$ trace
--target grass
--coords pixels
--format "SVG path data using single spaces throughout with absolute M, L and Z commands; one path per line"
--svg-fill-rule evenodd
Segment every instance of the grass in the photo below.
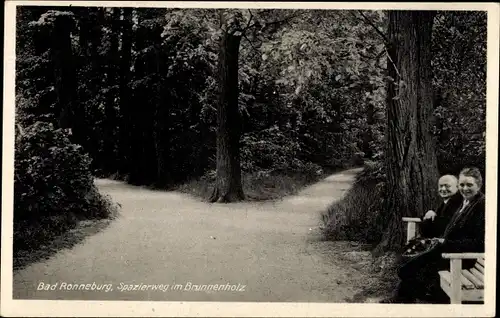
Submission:
M 39 261 L 48 259 L 62 249 L 68 249 L 81 242 L 86 238 L 97 233 L 108 226 L 118 215 L 118 210 L 116 205 L 111 202 L 110 198 L 103 196 L 96 192 L 89 195 L 93 197 L 93 204 L 82 208 L 93 213 L 86 216 L 78 215 L 75 213 L 67 213 L 37 218 L 36 220 L 27 220 L 23 222 L 18 221 L 14 225 L 13 266 L 13 270 L 19 270 L 31 264 Z
M 378 243 L 382 235 L 381 221 L 380 217 L 384 206 L 384 177 L 381 165 L 367 163 L 364 170 L 357 176 L 353 185 L 343 199 L 334 203 L 325 211 L 321 214 L 323 225 L 323 239 L 330 241 L 352 241 L 362 243 L 369 252 L 358 260 L 352 260 L 352 266 L 358 266 L 362 272 L 370 273 L 370 280 L 361 291 L 348 302 L 364 302 L 377 301 L 390 296 L 398 281 L 397 270 L 397 257 L 395 253 L 388 252 L 376 257 L 372 252 L 373 247 Z
M 382 234 L 382 230 L 378 224 L 384 204 L 383 197 L 383 183 L 378 175 L 378 167 L 368 165 L 363 172 L 358 175 L 354 183 L 343 199 L 332 204 L 321 216 L 323 224 L 323 234 L 327 240 L 340 240 L 359 241 L 365 243 L 374 243 L 378 242 Z
M 334 169 L 321 170 L 319 173 L 304 172 L 284 173 L 277 173 L 273 174 L 258 172 L 246 173 L 242 173 L 242 185 L 244 194 L 247 201 L 259 201 L 278 200 L 286 196 L 295 194 L 305 187 L 318 181 L 335 171 Z M 176 190 L 193 196 L 205 200 L 209 198 L 215 185 L 215 178 L 213 174 L 208 177 L 207 176 L 187 182 L 176 187 Z
M 355 296 L 347 302 L 355 303 L 378 302 L 383 299 L 391 297 L 399 281 L 397 274 L 396 259 L 396 255 L 393 253 L 387 253 L 382 256 L 375 258 L 373 256 L 369 256 L 367 260 L 360 261 L 354 264 L 355 268 L 357 265 L 363 271 L 369 275 L 369 279 L 367 279 L 367 282 L 363 287 Z
M 16 271 L 21 269 L 29 265 L 43 260 L 47 260 L 61 250 L 65 249 L 69 249 L 82 242 L 88 237 L 97 233 L 104 229 L 111 223 L 112 219 L 95 219 L 91 220 L 82 220 L 77 222 L 74 227 L 60 234 L 47 239 L 42 244 L 32 248 L 18 249 L 14 249 L 13 254 L 13 269 Z

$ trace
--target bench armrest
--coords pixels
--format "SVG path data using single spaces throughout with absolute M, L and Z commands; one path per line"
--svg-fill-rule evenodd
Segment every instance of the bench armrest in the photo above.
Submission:
M 418 223 L 422 222 L 420 218 L 410 217 L 404 217 L 401 219 L 405 222 L 407 222 L 407 236 L 406 241 L 407 243 L 412 239 L 417 236 L 419 231 L 417 225 Z
M 419 223 L 423 221 L 419 218 L 413 217 L 404 217 L 401 219 L 405 222 L 414 222 Z
M 485 257 L 485 253 L 443 253 L 442 256 L 445 259 L 476 259 L 483 258 Z

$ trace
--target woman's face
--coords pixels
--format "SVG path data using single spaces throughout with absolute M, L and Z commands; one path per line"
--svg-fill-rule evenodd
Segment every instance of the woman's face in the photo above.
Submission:
M 478 185 L 477 180 L 473 177 L 460 175 L 459 178 L 459 190 L 462 195 L 465 199 L 469 200 L 472 198 L 479 192 L 480 188 Z

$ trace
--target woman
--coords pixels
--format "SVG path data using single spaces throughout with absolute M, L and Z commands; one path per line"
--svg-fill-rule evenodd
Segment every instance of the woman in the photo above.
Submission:
M 463 198 L 462 203 L 453 215 L 441 238 L 435 238 L 440 244 L 429 252 L 413 260 L 401 268 L 399 274 L 401 281 L 395 296 L 381 302 L 388 303 L 412 303 L 418 298 L 424 297 L 429 301 L 439 303 L 449 303 L 449 299 L 440 288 L 438 271 L 449 270 L 449 260 L 444 260 L 440 254 L 445 253 L 484 252 L 485 228 L 485 201 L 484 196 L 480 191 L 483 184 L 480 171 L 476 168 L 465 168 L 459 174 L 459 191 Z M 474 266 L 475 260 L 463 260 L 463 268 L 470 268 Z
M 446 228 L 442 239 L 440 239 L 443 251 L 447 253 L 474 252 L 484 252 L 485 230 L 485 199 L 484 194 L 480 192 L 483 184 L 480 171 L 476 168 L 464 168 L 459 175 L 459 191 L 463 197 L 463 201 L 461 207 L 457 211 Z

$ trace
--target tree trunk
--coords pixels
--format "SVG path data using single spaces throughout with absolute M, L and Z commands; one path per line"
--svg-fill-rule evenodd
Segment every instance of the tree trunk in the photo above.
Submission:
M 131 96 L 129 87 L 130 81 L 131 53 L 132 47 L 132 8 L 123 8 L 123 21 L 113 21 L 113 23 L 117 23 L 121 22 L 122 34 L 121 53 L 119 69 L 119 103 L 120 111 L 119 144 L 120 161 L 119 168 L 120 175 L 124 175 L 130 173 L 130 164 L 129 164 L 131 153 L 130 143 L 134 141 L 131 141 L 132 121 L 130 100 Z
M 72 52 L 71 33 L 73 22 L 72 18 L 63 16 L 56 18 L 52 35 L 52 60 L 54 64 L 55 78 L 56 80 L 55 87 L 57 94 L 57 107 L 59 114 L 59 127 L 64 128 L 74 128 L 75 120 L 74 98 L 76 89 L 76 81 L 74 65 L 74 60 Z
M 395 80 L 389 82 L 387 96 L 387 143 L 386 156 L 387 178 L 387 215 L 386 220 L 387 227 L 377 248 L 376 252 L 398 249 L 404 242 L 403 216 L 416 216 L 433 207 L 436 200 L 436 187 L 438 174 L 435 144 L 431 134 L 433 105 L 431 86 L 431 37 L 434 13 L 419 11 L 389 11 L 389 36 L 390 44 L 389 49 L 388 66 L 389 76 Z
M 374 114 L 375 112 L 374 105 L 370 103 L 369 102 L 366 106 L 365 110 L 366 116 L 366 124 L 367 126 L 365 130 L 362 134 L 362 149 L 364 153 L 365 158 L 372 158 L 374 154 L 373 150 L 371 147 L 370 143 L 374 140 L 372 132 L 373 128 L 374 123 L 375 125 Z
M 166 89 L 162 75 L 161 54 L 160 56 L 161 49 L 160 45 L 156 44 L 154 46 L 155 53 L 156 75 L 157 82 L 156 85 L 156 105 L 154 105 L 153 134 L 156 156 L 156 173 L 155 182 L 157 186 L 162 187 L 169 186 L 172 182 L 170 171 L 171 168 L 169 164 L 169 145 L 168 130 L 169 126 L 168 117 L 168 103 L 165 97 L 165 91 Z M 161 39 L 157 39 L 157 43 L 161 43 Z
M 109 89 L 106 93 L 105 108 L 104 110 L 105 114 L 104 122 L 103 159 L 104 170 L 108 173 L 114 173 L 118 170 L 115 164 L 116 160 L 116 141 L 117 119 L 117 112 L 115 106 L 115 100 L 117 96 L 116 91 L 114 88 L 118 83 L 117 76 L 117 66 L 120 60 L 119 58 L 118 43 L 120 28 L 114 23 L 111 29 L 113 35 L 110 40 L 110 45 L 108 61 L 106 68 L 106 85 Z M 121 12 L 119 8 L 113 8 L 112 17 L 113 21 L 119 20 Z M 100 8 L 98 21 L 104 21 L 104 11 Z M 99 39 L 103 38 L 100 30 L 96 30 L 93 38 L 97 38 L 97 34 L 100 34 Z M 97 74 L 101 73 L 100 67 Z
M 244 197 L 241 180 L 240 153 L 240 136 L 241 132 L 240 121 L 240 116 L 238 106 L 238 59 L 241 36 L 225 31 L 221 38 L 219 52 L 218 70 L 219 82 L 219 98 L 217 110 L 217 142 L 216 183 L 210 199 L 211 202 L 231 202 L 243 200 Z

